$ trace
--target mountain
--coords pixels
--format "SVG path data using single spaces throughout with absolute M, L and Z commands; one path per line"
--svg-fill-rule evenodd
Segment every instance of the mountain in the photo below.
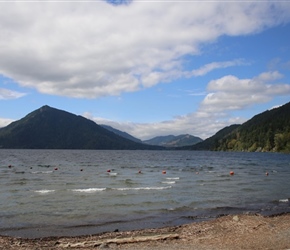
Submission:
M 215 149 L 219 142 L 220 141 L 222 140 L 239 127 L 242 125 L 237 125 L 235 124 L 224 128 L 219 131 L 214 135 L 213 136 L 208 138 L 201 142 L 196 144 L 191 147 L 190 148 L 195 150 L 215 150 Z M 187 149 L 189 149 L 189 148 L 188 146 Z
M 198 137 L 193 136 L 188 134 L 182 134 L 184 135 L 173 136 L 175 135 L 162 136 L 158 136 L 148 140 L 142 142 L 150 145 L 155 145 L 167 147 L 181 147 L 191 145 L 193 145 L 202 141 L 202 139 Z
M 123 131 L 118 130 L 110 126 L 106 125 L 102 125 L 104 124 L 100 125 L 101 126 L 106 129 L 112 132 L 113 132 L 118 135 L 130 140 L 138 143 L 142 143 L 143 142 L 139 139 Z
M 237 151 L 260 151 L 283 152 L 290 153 L 290 102 L 280 107 L 266 111 L 255 116 L 251 119 L 241 125 L 233 125 L 220 131 L 212 137 L 200 143 L 193 146 L 192 149 L 199 150 L 199 149 L 208 150 Z
M 94 122 L 81 116 L 78 116 L 65 111 L 59 110 L 48 106 L 44 106 L 32 112 L 23 118 L 10 124 L 5 127 L 0 129 L 0 148 L 29 149 L 160 149 L 160 147 L 155 147 L 134 142 L 118 135 L 98 125 Z

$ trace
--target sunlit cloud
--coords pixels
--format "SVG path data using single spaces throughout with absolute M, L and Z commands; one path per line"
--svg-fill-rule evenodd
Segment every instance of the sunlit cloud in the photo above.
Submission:
M 290 84 L 278 84 L 280 83 L 271 84 L 271 82 L 281 79 L 283 77 L 279 72 L 275 71 L 273 72 L 267 72 L 263 73 L 258 76 L 251 79 L 240 79 L 235 76 L 229 75 L 216 80 L 212 80 L 208 85 L 207 89 L 209 93 L 207 95 L 203 101 L 201 105 L 201 109 L 211 113 L 232 110 L 240 110 L 246 107 L 256 104 L 260 103 L 264 103 L 270 100 L 275 96 L 290 95 Z
M 195 76 L 202 76 L 212 71 L 213 70 L 217 69 L 230 67 L 234 66 L 245 65 L 246 63 L 242 60 L 232 60 L 234 61 L 218 62 L 213 62 L 205 65 L 198 69 L 194 70 L 192 70 L 192 72 L 187 73 L 188 77 Z
M 18 91 L 13 91 L 8 89 L 0 88 L 0 100 L 4 100 L 15 99 L 22 97 L 26 95 L 26 93 L 16 92 Z
M 10 119 L 0 118 L 0 128 L 4 127 L 8 125 L 15 120 Z
M 233 124 L 241 124 L 248 119 L 241 117 L 233 116 L 231 112 L 240 110 L 245 107 L 249 107 L 263 103 L 272 99 L 276 96 L 290 95 L 290 84 L 280 84 L 276 82 L 284 76 L 275 70 L 274 72 L 265 72 L 250 79 L 240 79 L 235 76 L 225 76 L 219 79 L 208 82 L 207 94 L 196 112 L 191 113 L 181 116 L 173 117 L 172 120 L 149 123 L 119 122 L 101 118 L 94 117 L 88 113 L 84 115 L 99 124 L 106 124 L 118 129 L 129 133 L 141 139 L 147 139 L 156 136 L 172 134 L 176 135 L 188 133 L 205 139 L 211 136 L 220 129 Z
M 30 4 L 18 2 L 7 4 L 1 6 L 0 24 L 0 34 L 5 38 L 0 40 L 0 47 L 6 49 L 0 50 L 0 72 L 22 86 L 33 88 L 41 93 L 79 98 L 97 98 L 102 96 L 117 95 L 127 92 L 132 92 L 151 87 L 162 82 L 170 82 L 181 77 L 191 77 L 202 76 L 214 70 L 227 67 L 237 66 L 243 63 L 240 59 L 222 62 L 212 62 L 191 71 L 186 70 L 184 64 L 184 57 L 189 55 L 198 57 L 202 52 L 200 46 L 215 41 L 223 35 L 234 36 L 252 34 L 259 32 L 266 28 L 271 27 L 290 20 L 290 5 L 282 1 L 272 2 L 264 1 L 259 3 L 248 1 L 233 2 L 213 1 L 208 2 L 192 1 L 156 1 L 152 2 L 142 1 L 107 1 L 91 2 L 61 1 L 41 1 Z

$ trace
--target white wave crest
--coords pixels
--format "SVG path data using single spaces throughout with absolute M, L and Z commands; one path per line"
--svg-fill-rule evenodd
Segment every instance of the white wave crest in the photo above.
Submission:
M 131 190 L 162 190 L 171 188 L 171 186 L 168 186 L 164 187 L 144 187 L 128 188 L 114 188 L 114 190 L 124 191 Z
M 177 182 L 173 181 L 166 181 L 162 182 L 162 184 L 175 184 Z
M 170 177 L 165 179 L 169 180 L 179 180 L 181 178 L 179 177 Z
M 46 174 L 53 173 L 53 171 L 35 171 L 30 173 L 34 174 Z
M 289 201 L 289 199 L 280 199 L 279 202 L 284 203 L 290 202 Z
M 36 190 L 33 192 L 37 193 L 44 194 L 52 193 L 56 191 L 54 190 Z
M 85 193 L 89 193 L 100 192 L 106 190 L 106 188 L 89 188 L 85 189 L 72 189 L 73 192 Z

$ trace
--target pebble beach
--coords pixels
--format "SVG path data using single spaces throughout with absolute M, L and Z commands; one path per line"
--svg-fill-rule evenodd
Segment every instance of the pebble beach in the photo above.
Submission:
M 290 249 L 290 214 L 284 214 L 276 216 L 266 217 L 259 215 L 248 215 L 242 214 L 240 215 L 231 215 L 223 216 L 214 220 L 199 222 L 173 227 L 168 227 L 156 229 L 149 229 L 119 232 L 108 232 L 96 235 L 90 235 L 74 237 L 52 237 L 33 239 L 29 239 L 1 236 L 0 239 L 0 249 L 20 249 L 24 250 L 39 249 L 123 249 L 131 250 L 136 249 L 145 250 L 155 249 L 159 250 L 192 249 L 199 249 L 203 250 L 216 249 L 221 249 L 225 250 L 230 249 L 279 249 L 283 250 Z

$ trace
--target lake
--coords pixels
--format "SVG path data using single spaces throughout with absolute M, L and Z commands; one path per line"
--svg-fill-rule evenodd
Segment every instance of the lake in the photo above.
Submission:
M 290 155 L 274 153 L 217 152 L 199 151 L 137 151 L 69 150 L 10 150 L 0 149 L 0 183 L 1 187 L 0 202 L 0 234 L 5 235 L 30 238 L 50 236 L 71 236 L 93 234 L 117 230 L 128 230 L 169 226 L 211 219 L 227 214 L 246 213 L 258 213 L 264 215 L 272 215 L 290 212 Z M 234 174 L 230 175 L 231 170 Z

